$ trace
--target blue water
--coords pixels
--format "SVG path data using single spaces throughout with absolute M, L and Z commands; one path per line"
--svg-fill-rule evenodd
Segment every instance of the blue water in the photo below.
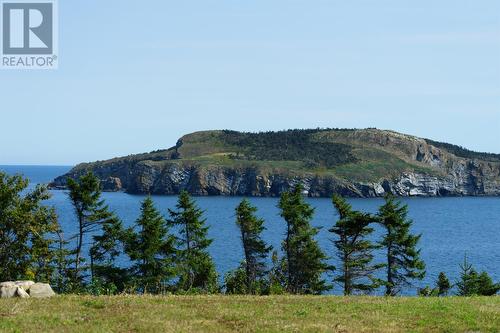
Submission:
M 405 290 L 405 294 L 415 294 L 417 287 L 434 284 L 440 271 L 444 271 L 454 281 L 459 275 L 459 265 L 463 260 L 465 254 L 477 269 L 489 272 L 496 281 L 500 281 L 500 198 L 480 197 L 472 198 L 408 198 L 402 200 L 409 205 L 411 217 L 414 221 L 413 232 L 422 234 L 420 246 L 422 256 L 427 265 L 427 277 L 422 281 L 416 282 L 414 286 Z M 234 222 L 235 217 L 234 209 L 242 198 L 234 197 L 200 197 L 196 199 L 200 207 L 206 210 L 205 216 L 210 227 L 209 235 L 214 239 L 210 251 L 221 274 L 237 266 L 241 260 L 242 251 L 238 232 Z M 258 215 L 265 219 L 267 229 L 263 235 L 267 242 L 279 250 L 284 231 L 284 224 L 279 215 L 276 198 L 250 198 L 251 202 L 258 207 Z M 336 214 L 329 199 L 308 199 L 309 203 L 316 208 L 313 225 L 323 227 L 318 236 L 321 246 L 329 256 L 334 257 L 334 249 L 328 229 L 336 221 Z M 139 213 L 140 202 L 145 196 L 120 193 L 104 193 L 103 197 L 109 205 L 123 220 L 126 225 L 132 225 Z M 10 174 L 21 173 L 30 179 L 32 186 L 37 183 L 48 183 L 54 178 L 68 171 L 71 167 L 37 166 L 0 166 L 0 169 Z M 74 215 L 65 191 L 52 191 L 53 196 L 48 203 L 56 207 L 60 222 L 67 236 L 73 234 L 76 230 Z M 350 199 L 354 208 L 374 213 L 383 200 L 379 199 Z M 160 210 L 166 214 L 168 208 L 173 208 L 177 197 L 169 196 L 156 196 L 152 197 Z M 383 261 L 383 253 L 376 253 L 376 260 Z M 340 293 L 340 286 L 335 286 L 333 292 Z M 334 258 L 330 262 L 337 264 Z

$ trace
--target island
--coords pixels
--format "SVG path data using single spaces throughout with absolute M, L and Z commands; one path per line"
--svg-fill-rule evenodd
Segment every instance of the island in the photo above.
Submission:
M 399 196 L 500 196 L 500 154 L 479 153 L 454 145 L 421 138 L 392 131 L 370 128 L 366 129 L 300 129 L 281 131 L 252 133 L 227 130 L 202 131 L 184 135 L 172 148 L 96 162 L 79 164 L 67 173 L 55 179 L 49 186 L 53 189 L 65 189 L 67 178 L 76 178 L 90 171 L 100 178 L 103 191 L 122 191 L 133 194 L 176 195 L 186 189 L 191 195 L 204 196 L 222 195 L 227 196 L 277 196 L 300 182 L 304 188 L 304 194 L 313 197 L 329 197 L 336 193 L 348 197 L 380 197 L 389 193 Z

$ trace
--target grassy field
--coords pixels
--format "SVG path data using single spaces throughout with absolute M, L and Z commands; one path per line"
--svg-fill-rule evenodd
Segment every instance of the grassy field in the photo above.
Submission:
M 327 296 L 321 297 L 281 296 L 262 297 L 232 296 L 128 296 L 103 297 L 77 296 L 60 296 L 46 300 L 24 300 L 18 299 L 0 300 L 0 332 L 235 332 L 439 332 L 500 332 L 500 297 L 478 298 L 423 298 L 337 297 Z

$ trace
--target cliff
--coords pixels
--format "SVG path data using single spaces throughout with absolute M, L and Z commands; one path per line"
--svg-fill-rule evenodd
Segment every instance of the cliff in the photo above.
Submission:
M 353 197 L 376 197 L 391 193 L 400 196 L 500 196 L 500 155 L 473 152 L 457 146 L 393 132 L 374 129 L 316 129 L 258 133 L 245 133 L 230 131 L 209 131 L 192 133 L 181 138 L 174 147 L 164 150 L 78 165 L 67 174 L 59 177 L 51 184 L 51 188 L 64 189 L 68 177 L 76 177 L 88 171 L 94 172 L 101 180 L 104 191 L 125 191 L 129 193 L 175 194 L 184 189 L 195 195 L 276 196 L 297 183 L 302 183 L 310 197 L 328 197 L 335 193 Z

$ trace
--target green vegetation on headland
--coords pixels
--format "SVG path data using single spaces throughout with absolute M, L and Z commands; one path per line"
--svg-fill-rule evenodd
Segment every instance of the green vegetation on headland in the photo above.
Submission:
M 320 128 L 316 129 L 298 129 L 279 131 L 260 132 L 256 133 L 227 130 L 202 131 L 189 134 L 179 139 L 176 145 L 172 148 L 96 162 L 97 164 L 112 163 L 123 160 L 131 162 L 135 162 L 148 160 L 157 162 L 162 161 L 200 161 L 216 163 L 244 162 L 251 164 L 258 161 L 267 162 L 269 167 L 273 166 L 275 162 L 300 162 L 302 169 L 311 171 L 325 169 L 334 170 L 336 166 L 374 161 L 387 158 L 389 153 L 396 160 L 410 162 L 405 167 L 423 166 L 409 156 L 414 144 L 427 143 L 459 157 L 493 161 L 500 161 L 500 154 L 475 152 L 459 146 L 427 139 L 423 139 L 395 132 L 375 129 L 349 129 Z
M 102 182 L 103 189 L 107 191 L 125 191 L 130 193 L 178 195 L 183 189 L 194 195 L 280 196 L 282 191 L 292 189 L 295 183 L 302 182 L 310 197 L 330 197 L 334 194 L 353 197 L 381 197 L 389 193 L 398 196 L 429 196 L 500 195 L 500 159 L 496 154 L 478 153 L 456 146 L 389 131 L 374 129 L 305 129 L 273 132 L 250 133 L 225 130 L 196 132 L 183 136 L 173 148 L 90 163 L 80 164 L 66 174 L 56 178 L 51 186 L 58 189 L 67 188 L 67 179 L 78 178 L 91 170 Z
M 426 140 L 429 144 L 439 148 L 445 149 L 447 151 L 459 157 L 467 158 L 472 159 L 481 159 L 487 161 L 500 162 L 500 154 L 486 153 L 482 152 L 478 152 L 472 151 L 463 147 L 447 143 L 440 142 L 428 139 Z
M 166 150 L 160 150 L 145 154 L 141 154 L 97 162 L 93 164 L 81 164 L 80 168 L 108 165 L 121 162 L 134 163 L 149 161 L 153 163 L 189 163 L 205 166 L 220 166 L 241 168 L 253 167 L 284 172 L 299 172 L 326 173 L 343 177 L 375 180 L 386 175 L 389 169 L 395 175 L 404 171 L 419 171 L 433 174 L 437 171 L 431 167 L 414 161 L 397 147 L 379 145 L 376 141 L 371 142 L 366 135 L 383 136 L 390 133 L 373 129 L 362 130 L 346 129 L 304 129 L 300 130 L 273 131 L 256 133 L 240 132 L 227 130 L 196 132 L 185 136 L 178 140 L 176 146 Z M 359 168 L 370 169 L 369 173 L 358 172 Z M 377 164 L 383 167 L 377 168 Z
M 176 296 L 136 296 L 125 295 L 108 297 L 76 296 L 59 296 L 49 299 L 14 299 L 0 300 L 0 332 L 173 332 L 334 332 L 384 332 L 498 332 L 500 325 L 500 297 L 388 298 L 376 297 L 288 296 L 220 296 L 216 295 Z
M 230 154 L 230 158 L 237 160 L 278 161 L 301 161 L 305 167 L 313 169 L 318 167 L 331 168 L 343 164 L 356 162 L 356 158 L 352 154 L 352 148 L 348 145 L 341 143 L 314 140 L 313 134 L 329 130 L 292 130 L 277 132 L 249 133 L 243 133 L 225 130 L 220 136 L 219 140 L 223 142 L 223 147 L 233 147 L 234 152 Z

